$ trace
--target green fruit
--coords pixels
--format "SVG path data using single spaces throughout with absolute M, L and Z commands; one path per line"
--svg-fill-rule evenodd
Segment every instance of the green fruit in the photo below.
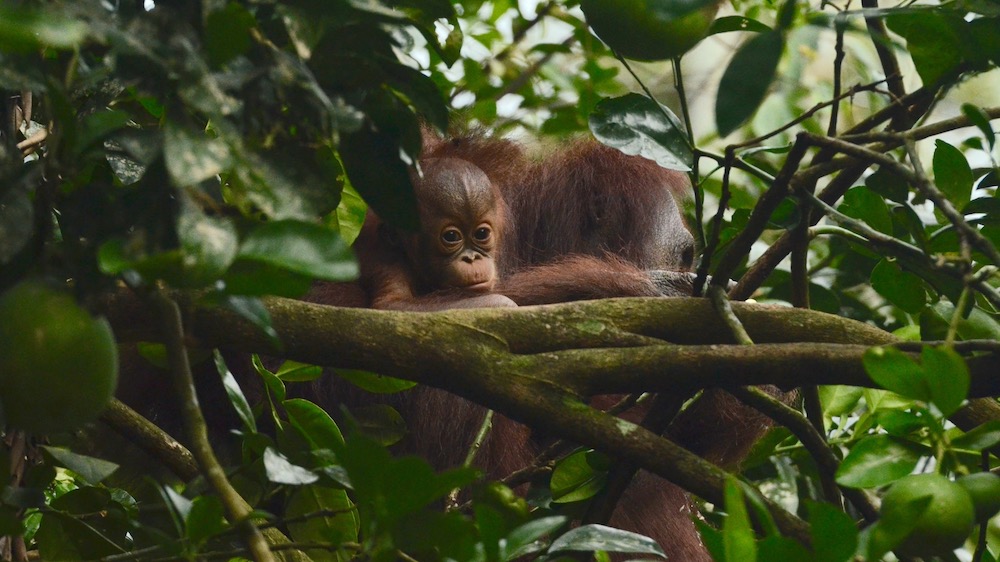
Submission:
M 603 41 L 622 56 L 638 60 L 662 60 L 677 57 L 689 50 L 705 37 L 718 9 L 718 3 L 713 3 L 677 18 L 669 18 L 655 9 L 655 5 L 664 0 L 582 0 L 581 5 L 588 23 Z
M 75 429 L 97 417 L 113 395 L 118 375 L 117 347 L 110 326 L 104 318 L 96 319 L 78 305 L 72 296 L 33 282 L 23 282 L 0 296 L 0 405 L 7 425 L 33 433 L 43 434 Z
M 930 498 L 925 510 L 917 518 L 910 532 L 898 547 L 892 549 L 903 556 L 914 556 L 945 555 L 963 544 L 971 532 L 975 523 L 975 515 L 972 499 L 963 487 L 941 475 L 932 473 L 907 476 L 893 484 L 882 500 L 882 519 L 886 522 L 912 519 L 912 503 L 926 497 Z
M 981 472 L 960 477 L 956 482 L 966 490 L 972 499 L 976 516 L 976 520 L 982 522 L 987 520 L 1000 511 L 1000 476 L 989 472 Z

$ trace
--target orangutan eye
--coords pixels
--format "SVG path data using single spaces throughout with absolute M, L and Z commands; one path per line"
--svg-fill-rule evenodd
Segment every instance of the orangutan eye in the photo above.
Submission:
M 442 232 L 441 239 L 447 244 L 451 245 L 456 244 L 462 241 L 462 236 L 461 232 L 457 229 L 453 228 L 449 228 Z
M 479 228 L 475 231 L 474 236 L 475 240 L 479 242 L 486 242 L 490 239 L 492 232 L 489 227 L 484 226 Z

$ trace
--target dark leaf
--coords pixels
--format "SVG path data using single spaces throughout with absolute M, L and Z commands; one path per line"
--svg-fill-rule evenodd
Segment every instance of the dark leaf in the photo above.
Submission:
M 108 461 L 75 453 L 65 448 L 46 446 L 40 447 L 47 452 L 54 460 L 56 465 L 69 469 L 76 473 L 87 483 L 94 485 L 98 484 L 117 470 L 118 465 Z
M 685 132 L 676 117 L 670 111 L 653 100 L 638 94 L 629 94 L 622 97 L 602 100 L 590 117 L 590 128 L 596 138 L 604 144 L 616 148 L 629 155 L 638 155 L 654 161 L 664 168 L 689 172 L 693 163 L 693 155 Z
M 296 273 L 330 281 L 347 281 L 355 279 L 358 274 L 357 265 L 350 250 L 336 232 L 320 225 L 292 220 L 266 222 L 253 230 L 242 243 L 239 252 L 239 257 L 264 263 Z
M 779 31 L 768 31 L 755 36 L 742 45 L 731 60 L 721 80 L 718 90 L 715 109 L 716 123 L 720 136 L 725 136 L 734 131 L 754 114 L 763 101 L 774 78 L 785 44 L 784 36 Z

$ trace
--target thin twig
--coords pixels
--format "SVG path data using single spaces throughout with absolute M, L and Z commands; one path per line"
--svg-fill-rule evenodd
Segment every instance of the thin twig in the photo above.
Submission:
M 244 539 L 255 562 L 273 562 L 274 557 L 261 532 L 250 519 L 252 511 L 229 481 L 211 446 L 207 431 L 207 424 L 199 406 L 186 348 L 181 313 L 177 304 L 163 292 L 154 292 L 149 299 L 158 313 L 165 341 L 170 368 L 181 403 L 184 426 L 192 447 L 192 452 L 203 474 L 222 502 L 232 523 L 242 527 Z
M 763 413 L 791 431 L 799 440 L 816 462 L 817 467 L 824 478 L 833 481 L 839 462 L 821 433 L 805 418 L 797 411 L 762 391 L 753 388 L 741 387 L 729 391 L 742 402 Z M 878 511 L 864 491 L 845 487 L 840 489 L 867 521 L 872 522 L 878 518 Z

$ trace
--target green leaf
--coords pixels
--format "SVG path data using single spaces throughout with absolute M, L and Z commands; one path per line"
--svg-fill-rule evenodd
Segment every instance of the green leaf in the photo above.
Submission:
M 242 422 L 245 428 L 252 433 L 256 433 L 257 429 L 253 412 L 236 379 L 227 366 L 221 352 L 215 350 L 213 356 L 217 371 L 219 374 L 229 400 Z
M 89 31 L 88 26 L 83 22 L 74 20 L 70 15 L 58 13 L 54 10 L 42 10 L 26 7 L 14 7 L 7 4 L 0 7 L 0 51 L 23 52 L 39 51 L 47 47 L 58 49 L 72 49 L 78 47 L 86 38 Z
M 715 106 L 716 124 L 720 136 L 725 136 L 734 131 L 754 114 L 763 101 L 774 78 L 785 44 L 784 36 L 779 31 L 768 31 L 755 36 L 740 47 L 730 62 L 720 82 Z
M 238 56 L 246 53 L 251 44 L 250 30 L 257 25 L 252 14 L 235 2 L 231 2 L 224 7 L 209 14 L 205 22 L 203 37 L 205 46 L 210 62 L 215 66 L 221 66 Z
M 269 481 L 278 484 L 285 484 L 294 486 L 312 484 L 320 478 L 315 473 L 303 467 L 291 463 L 287 458 L 272 447 L 268 447 L 264 452 L 263 461 L 266 474 Z
M 512 530 L 506 537 L 505 554 L 501 559 L 507 561 L 514 560 L 528 553 L 529 549 L 541 538 L 554 532 L 568 523 L 568 517 L 558 515 L 545 517 L 528 522 Z
M 386 404 L 370 404 L 366 406 L 352 408 L 351 413 L 361 432 L 366 436 L 385 446 L 393 445 L 405 437 L 407 430 L 406 422 L 396 409 Z
M 224 515 L 224 509 L 220 500 L 213 496 L 198 496 L 193 500 L 185 521 L 185 528 L 188 539 L 196 545 L 202 544 L 209 538 L 222 532 L 228 528 Z
M 108 461 L 75 453 L 67 449 L 63 448 L 44 445 L 40 447 L 49 454 L 57 465 L 71 470 L 82 478 L 86 483 L 95 485 L 101 482 L 117 470 L 119 465 Z
M 902 269 L 892 261 L 885 259 L 879 261 L 871 273 L 871 287 L 890 302 L 906 312 L 914 314 L 920 312 L 926 307 L 927 293 L 923 280 L 915 274 Z
M 873 192 L 887 199 L 903 204 L 907 202 L 909 198 L 909 186 L 905 180 L 888 168 L 884 167 L 880 167 L 865 179 L 865 186 Z M 868 223 L 873 227 L 885 233 L 891 234 L 892 230 L 884 230 L 874 224 Z
M 358 370 L 336 369 L 335 373 L 352 384 L 366 391 L 379 394 L 388 394 L 400 392 L 414 387 L 417 383 L 409 381 Z
M 767 536 L 756 544 L 758 560 L 780 561 L 783 562 L 815 562 L 816 558 L 814 554 L 807 549 L 803 544 L 791 538 L 779 536 Z
M 755 19 L 738 15 L 720 17 L 714 20 L 708 32 L 708 35 L 738 31 L 744 31 L 760 33 L 771 31 L 771 27 Z
M 183 286 L 196 288 L 209 285 L 223 275 L 237 255 L 238 239 L 235 227 L 228 218 L 208 216 L 187 197 L 182 197 L 181 210 L 177 220 L 177 231 L 182 250 Z
M 851 413 L 860 400 L 863 392 L 861 388 L 849 386 L 838 385 L 820 386 L 819 391 L 824 414 L 826 417 L 834 417 Z
M 243 259 L 238 257 L 227 270 L 222 279 L 226 292 L 231 295 L 254 296 L 263 296 L 268 295 L 292 298 L 299 298 L 306 294 L 312 286 L 313 279 L 309 276 L 273 267 L 269 264 L 263 263 L 250 259 Z
M 637 155 L 654 161 L 664 168 L 681 171 L 690 171 L 693 164 L 693 155 L 686 133 L 677 118 L 665 107 L 645 96 L 632 93 L 621 97 L 605 99 L 598 103 L 589 119 L 590 129 L 598 140 L 629 155 Z
M 867 350 L 863 357 L 863 364 L 871 379 L 884 388 L 906 397 L 924 401 L 930 401 L 931 395 L 924 375 L 923 368 L 912 358 L 900 350 L 890 347 L 874 347 Z
M 1000 444 L 1000 420 L 990 420 L 959 436 L 951 439 L 951 443 L 954 448 L 979 451 L 992 448 Z
M 366 128 L 357 132 L 345 135 L 340 147 L 340 153 L 345 166 L 348 178 L 355 189 L 383 220 L 395 226 L 411 231 L 417 231 L 419 227 L 419 219 L 417 213 L 417 204 L 410 178 L 409 171 L 401 159 L 400 145 L 395 139 L 383 133 L 376 133 Z
M 588 461 L 589 450 L 579 450 L 558 462 L 553 470 L 550 482 L 552 496 L 555 503 L 567 503 L 589 499 L 602 490 L 607 480 L 607 471 L 594 468 Z
M 336 211 L 337 226 L 342 239 L 349 245 L 353 244 L 361 230 L 367 213 L 368 206 L 351 185 L 347 183 L 342 190 L 341 199 Z
M 856 444 L 841 464 L 836 473 L 836 482 L 841 485 L 854 488 L 870 488 L 888 484 L 911 473 L 916 466 L 922 454 L 926 453 L 925 448 L 909 441 L 885 435 L 873 435 L 863 439 Z
M 935 151 L 933 157 L 934 180 L 938 188 L 959 210 L 970 202 L 974 179 L 971 169 L 963 153 L 955 147 L 940 139 L 935 141 Z
M 193 186 L 220 174 L 232 165 L 232 157 L 229 149 L 221 140 L 208 137 L 204 132 L 195 132 L 168 120 L 164 127 L 164 156 L 167 169 L 176 185 L 182 187 Z
M 282 220 L 264 223 L 253 230 L 244 241 L 239 250 L 239 257 L 253 260 L 296 273 L 331 281 L 350 281 L 358 276 L 358 267 L 350 250 L 336 232 L 320 225 L 292 220 Z
M 79 125 L 73 148 L 75 154 L 80 155 L 95 145 L 99 148 L 103 147 L 103 142 L 110 134 L 127 126 L 131 118 L 127 113 L 120 111 L 107 110 L 94 113 L 85 117 Z
M 917 12 L 896 13 L 886 18 L 886 22 L 890 29 L 902 36 L 907 42 L 907 49 L 925 86 L 930 87 L 948 75 L 962 63 L 963 41 L 960 34 L 964 23 L 960 17 L 936 11 L 924 10 Z
M 58 512 L 48 512 L 43 514 L 39 528 L 35 535 L 41 559 L 46 560 L 91 560 L 113 555 L 125 553 L 125 549 L 100 532 L 95 528 L 74 517 Z
M 288 529 L 292 539 L 297 542 L 306 543 L 329 543 L 333 544 L 357 543 L 360 521 L 352 502 L 345 491 L 341 489 L 310 485 L 293 492 L 286 507 L 285 518 L 302 520 L 288 523 Z M 325 550 L 306 550 L 305 552 L 314 562 L 345 560 L 352 559 L 348 554 Z M 321 512 L 331 513 L 321 516 L 316 516 Z
M 990 124 L 990 119 L 983 109 L 978 106 L 968 103 L 964 103 L 961 107 L 963 114 L 971 121 L 973 125 L 977 127 L 987 141 L 991 149 L 995 146 L 996 140 L 996 135 Z
M 640 534 L 595 524 L 581 526 L 569 531 L 553 541 L 549 549 L 550 553 L 567 551 L 590 552 L 597 551 L 642 554 L 649 554 L 666 558 L 666 556 L 661 547 L 653 540 Z
M 723 539 L 725 554 L 725 562 L 757 562 L 757 551 L 754 531 L 744 499 L 743 491 L 735 478 L 729 477 L 726 482 L 724 491 L 725 501 L 724 507 L 727 515 L 723 523 Z
M 852 559 L 858 543 L 858 530 L 852 518 L 842 511 L 829 504 L 817 502 L 808 502 L 809 523 L 815 562 L 845 562 Z
M 330 449 L 344 444 L 344 438 L 338 426 L 326 411 L 308 400 L 295 398 L 283 401 L 282 404 L 293 426 L 297 427 L 316 448 L 326 448 Z
M 952 349 L 945 347 L 938 347 L 924 346 L 921 355 L 923 370 L 931 392 L 931 399 L 944 416 L 949 416 L 957 410 L 967 397 L 970 386 L 970 375 L 964 359 Z
M 219 293 L 207 295 L 205 301 L 228 309 L 250 322 L 269 338 L 276 350 L 280 350 L 282 346 L 277 333 L 272 324 L 270 314 L 259 298 L 220 294 Z
M 858 187 L 851 188 L 844 196 L 844 202 L 837 208 L 840 212 L 848 216 L 863 221 L 876 230 L 891 235 L 893 231 L 893 223 L 889 209 L 882 197 L 866 187 Z
M 274 374 L 284 382 L 309 382 L 317 379 L 323 376 L 324 372 L 322 367 L 289 360 L 285 360 Z

